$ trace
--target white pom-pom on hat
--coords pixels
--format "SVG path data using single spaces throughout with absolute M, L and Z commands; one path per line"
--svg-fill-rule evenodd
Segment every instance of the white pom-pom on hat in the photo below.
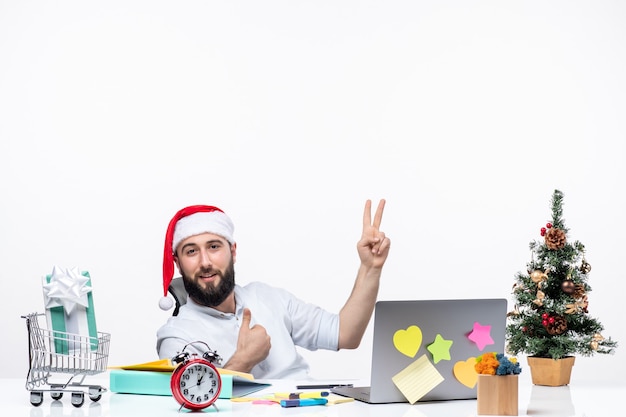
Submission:
M 173 306 L 174 303 L 172 299 L 166 296 L 163 296 L 159 301 L 159 305 L 160 309 L 165 311 L 170 310 Z

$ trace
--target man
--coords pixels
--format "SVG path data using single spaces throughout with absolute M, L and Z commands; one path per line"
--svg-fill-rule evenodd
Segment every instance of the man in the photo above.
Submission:
M 211 206 L 190 206 L 179 211 L 170 222 L 165 239 L 163 272 L 164 296 L 172 279 L 175 263 L 183 279 L 189 299 L 176 316 L 171 317 L 157 332 L 157 350 L 160 358 L 172 358 L 190 342 L 203 341 L 221 356 L 223 368 L 252 374 L 257 378 L 276 379 L 280 378 L 301 379 L 307 377 L 308 365 L 297 351 L 296 345 L 310 350 L 323 349 L 333 350 L 358 348 L 371 317 L 377 297 L 382 269 L 390 248 L 390 240 L 379 230 L 386 200 L 380 201 L 372 221 L 371 200 L 365 202 L 362 235 L 357 245 L 360 264 L 352 292 L 339 313 L 334 314 L 298 299 L 288 291 L 257 282 L 243 286 L 235 285 L 234 268 L 238 247 L 233 237 L 234 227 L 232 221 L 221 209 Z M 188 346 L 187 351 L 194 351 L 194 347 L 200 343 Z

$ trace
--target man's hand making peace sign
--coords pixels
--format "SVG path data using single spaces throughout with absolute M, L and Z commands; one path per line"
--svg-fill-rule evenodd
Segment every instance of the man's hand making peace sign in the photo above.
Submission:
M 353 289 L 351 294 L 340 312 L 339 349 L 353 349 L 358 347 L 371 317 L 377 297 L 382 269 L 388 255 L 390 247 L 390 239 L 379 230 L 386 200 L 380 200 L 373 221 L 371 215 L 371 200 L 366 200 L 363 218 L 363 229 L 361 238 L 357 244 L 358 253 L 361 261 Z
M 379 230 L 385 205 L 385 201 L 383 198 L 379 203 L 372 223 L 371 216 L 371 200 L 366 201 L 363 217 L 363 229 L 361 238 L 356 246 L 363 266 L 371 268 L 382 268 L 386 260 L 390 246 L 390 239 L 386 238 L 385 233 Z

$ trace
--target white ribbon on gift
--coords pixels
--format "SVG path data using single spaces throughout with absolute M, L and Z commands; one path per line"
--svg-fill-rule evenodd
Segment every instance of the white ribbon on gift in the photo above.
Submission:
M 46 283 L 45 277 L 43 287 L 46 308 L 62 306 L 65 312 L 69 317 L 77 305 L 88 307 L 88 295 L 93 289 L 88 285 L 89 281 L 88 277 L 83 276 L 78 268 L 65 269 L 54 266 L 49 282 Z
M 88 314 L 94 314 L 88 312 L 89 306 L 89 296 L 92 290 L 89 277 L 82 274 L 79 268 L 65 269 L 54 266 L 51 276 L 43 277 L 43 288 L 47 319 L 49 328 L 60 333 L 52 333 L 51 345 L 56 353 L 75 355 L 84 355 L 89 349 L 94 350 L 98 346 L 91 340 L 95 335 L 90 337 L 90 330 Z M 56 328 L 53 318 L 52 308 L 62 307 L 63 321 L 63 328 Z

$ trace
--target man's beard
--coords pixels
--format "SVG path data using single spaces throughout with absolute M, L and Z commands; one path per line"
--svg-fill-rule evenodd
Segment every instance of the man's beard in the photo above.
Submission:
M 184 286 L 190 298 L 201 305 L 209 307 L 216 307 L 224 302 L 234 289 L 235 283 L 234 262 L 231 260 L 230 264 L 224 272 L 218 271 L 213 271 L 220 276 L 220 283 L 216 286 L 212 283 L 208 283 L 204 286 L 196 280 L 180 272 L 183 277 Z M 198 273 L 204 273 L 211 272 L 214 270 L 208 269 L 201 269 Z

